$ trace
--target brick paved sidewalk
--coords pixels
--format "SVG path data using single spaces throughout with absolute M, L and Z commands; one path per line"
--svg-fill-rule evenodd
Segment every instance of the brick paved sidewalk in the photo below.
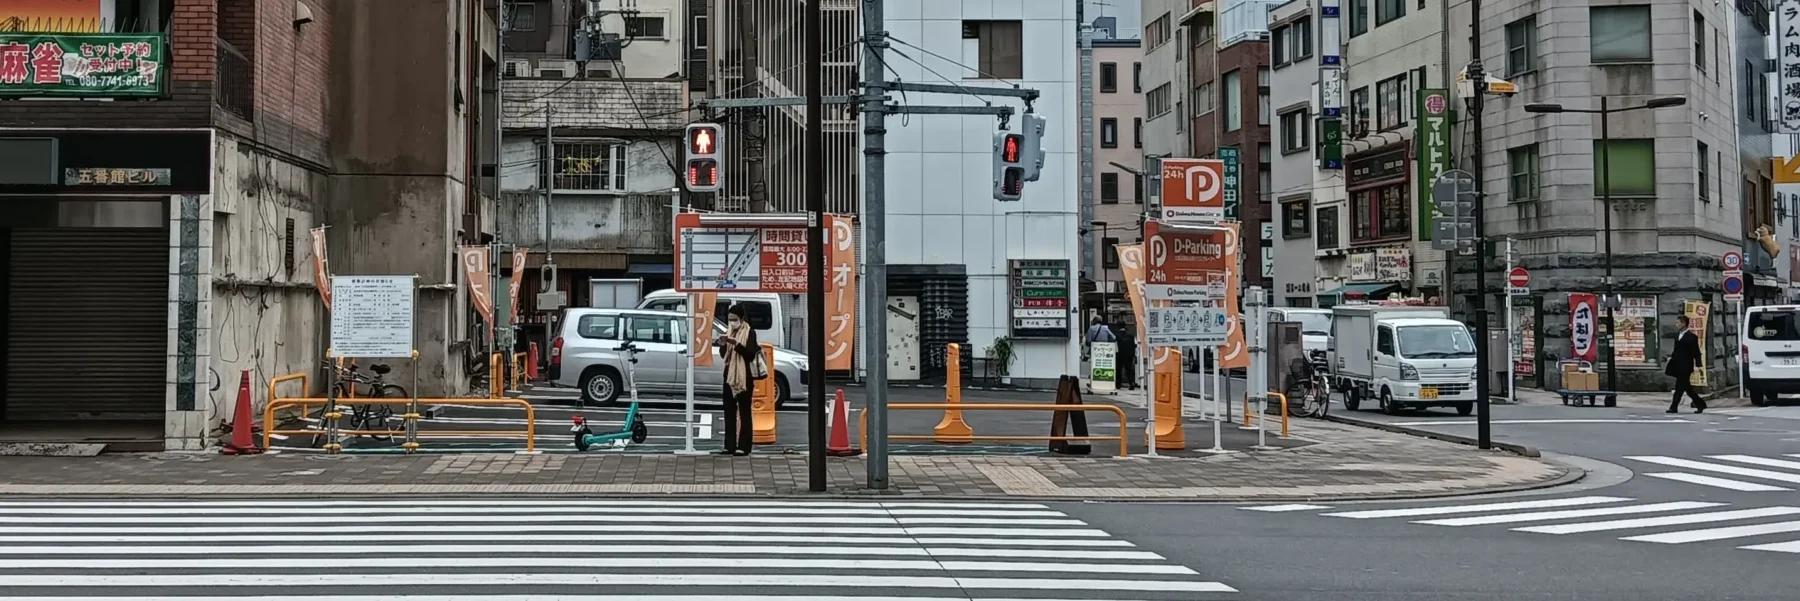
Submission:
M 1580 478 L 1578 469 L 1547 461 L 1338 424 L 1310 421 L 1295 433 L 1321 442 L 1296 449 L 1185 458 L 937 455 L 901 455 L 892 457 L 889 491 L 871 491 L 862 486 L 865 469 L 863 458 L 833 458 L 828 467 L 830 493 L 840 496 L 890 494 L 955 498 L 1146 499 L 1213 501 L 1337 500 L 1442 496 L 1550 486 Z M 0 462 L 0 495 L 323 495 L 386 494 L 781 495 L 808 494 L 805 456 L 773 454 L 743 457 L 593 454 L 316 455 L 284 454 L 243 457 L 191 454 L 122 454 L 93 457 L 9 457 Z

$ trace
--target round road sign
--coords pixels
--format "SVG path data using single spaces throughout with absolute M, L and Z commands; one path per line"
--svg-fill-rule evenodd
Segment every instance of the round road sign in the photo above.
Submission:
M 1743 284 L 1741 276 L 1728 276 L 1723 279 L 1722 288 L 1725 294 L 1741 294 L 1743 290 Z
M 1731 251 L 1724 254 L 1723 259 L 1724 268 L 1727 270 L 1738 270 L 1741 268 L 1742 260 L 1741 252 Z
M 1522 267 L 1514 267 L 1508 273 L 1508 281 L 1510 286 L 1518 288 L 1524 288 L 1528 286 L 1529 282 L 1529 275 L 1527 270 Z

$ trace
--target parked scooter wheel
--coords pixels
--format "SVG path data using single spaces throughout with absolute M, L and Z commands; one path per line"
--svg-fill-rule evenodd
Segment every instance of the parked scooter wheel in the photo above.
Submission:
M 586 428 L 584 428 L 574 433 L 575 441 L 575 446 L 578 451 L 586 452 L 590 447 L 587 441 L 587 438 L 590 433 Z
M 640 444 L 647 440 L 648 433 L 646 424 L 641 417 L 635 417 L 630 426 L 631 442 L 635 444 Z

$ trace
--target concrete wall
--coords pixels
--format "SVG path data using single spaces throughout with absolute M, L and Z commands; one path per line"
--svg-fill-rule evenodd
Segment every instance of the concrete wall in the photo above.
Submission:
M 1294 306 L 1290 299 L 1298 297 L 1312 301 L 1316 293 L 1313 224 L 1313 209 L 1317 196 L 1314 189 L 1322 179 L 1316 169 L 1314 123 L 1319 111 L 1316 86 L 1318 79 L 1318 33 L 1315 25 L 1312 38 L 1314 49 L 1307 58 L 1294 60 L 1292 53 L 1286 55 L 1287 63 L 1271 65 L 1270 106 L 1272 111 L 1270 137 L 1275 152 L 1271 180 L 1272 220 L 1275 224 L 1274 257 L 1271 303 L 1278 306 Z M 1298 19 L 1312 20 L 1313 8 L 1308 0 L 1293 0 L 1271 11 L 1272 28 L 1284 27 Z M 1306 117 L 1298 124 L 1307 145 L 1291 152 L 1285 148 L 1286 132 L 1281 114 L 1302 108 Z M 1284 224 L 1288 212 L 1283 209 L 1291 204 L 1300 208 L 1305 229 L 1291 237 L 1285 235 Z M 1290 38 L 1272 36 L 1271 45 Z
M 622 49 L 619 64 L 607 68 L 620 70 L 614 77 L 657 78 L 681 75 L 686 63 L 686 40 L 691 24 L 686 17 L 686 0 L 597 0 L 589 5 L 601 11 L 617 11 L 624 7 L 636 10 L 639 18 L 662 18 L 664 25 L 664 36 L 634 38 Z M 625 35 L 624 16 L 617 14 L 609 14 L 598 18 L 602 32 Z
M 1052 126 L 1044 143 L 1047 154 L 1042 180 L 1027 184 L 1021 202 L 1000 203 L 992 200 L 991 146 L 997 120 L 984 116 L 914 116 L 905 120 L 889 119 L 887 170 L 888 224 L 887 257 L 890 264 L 963 265 L 969 277 L 968 340 L 972 349 L 984 349 L 997 337 L 1007 335 L 1010 322 L 1008 259 L 1059 259 L 1069 261 L 1071 270 L 1079 269 L 1076 129 Z M 960 12 L 938 12 L 939 3 L 891 2 L 886 5 L 887 27 L 894 36 L 926 48 L 955 49 L 946 54 L 969 66 L 978 63 L 977 41 L 961 39 L 962 19 L 1023 19 L 1023 78 L 1016 83 L 1043 92 L 1034 107 L 1052 124 L 1075 123 L 1077 100 L 1074 5 L 1070 3 L 1007 2 L 972 0 L 960 3 Z M 1071 341 L 1021 340 L 1015 343 L 1016 362 L 1010 374 L 1016 378 L 1049 380 L 1072 371 L 1078 358 L 1072 342 L 1080 327 L 1072 322 Z M 951 62 L 914 55 L 939 73 L 959 82 L 975 73 Z M 911 93 L 910 103 L 925 105 L 968 105 L 970 98 Z M 909 81 L 926 81 L 933 77 L 918 66 L 901 61 L 890 63 L 896 77 Z M 983 81 L 969 81 L 966 85 L 994 85 Z
M 1133 93 L 1132 80 L 1133 65 L 1142 62 L 1142 48 L 1129 40 L 1096 42 L 1094 50 L 1095 78 L 1095 129 L 1094 152 L 1095 184 L 1093 220 L 1109 224 L 1106 229 L 1092 238 L 1099 264 L 1114 251 L 1104 245 L 1102 237 L 1117 238 L 1122 245 L 1140 241 L 1142 231 L 1136 226 L 1145 209 L 1144 199 L 1137 188 L 1134 174 L 1113 164 L 1123 165 L 1134 170 L 1142 170 L 1144 152 L 1142 135 L 1148 135 L 1149 124 L 1143 124 L 1144 132 L 1137 132 L 1134 123 L 1144 117 L 1143 93 Z M 1100 69 L 1103 62 L 1117 65 L 1118 84 L 1115 92 L 1107 93 L 1100 86 Z M 1106 282 L 1121 283 L 1123 275 L 1117 267 L 1089 272 L 1104 292 L 1109 288 Z M 1118 192 L 1116 201 L 1103 200 L 1100 181 L 1107 172 L 1118 177 Z M 1102 145 L 1103 135 L 1101 124 L 1110 117 L 1118 124 L 1116 148 L 1107 148 Z

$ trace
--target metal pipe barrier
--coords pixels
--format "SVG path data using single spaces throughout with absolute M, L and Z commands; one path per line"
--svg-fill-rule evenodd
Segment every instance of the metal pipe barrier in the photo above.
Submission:
M 510 378 L 512 390 L 522 390 L 522 385 L 525 380 L 525 367 L 527 359 L 527 353 L 520 352 L 512 353 L 512 366 L 513 370 Z
M 265 406 L 265 411 L 270 411 L 267 407 L 273 406 L 277 398 L 277 391 L 279 384 L 296 381 L 300 382 L 301 396 L 310 393 L 310 377 L 305 371 L 275 376 L 267 382 L 267 390 L 268 402 Z M 267 445 L 265 440 L 264 449 Z
M 990 410 L 1013 411 L 1037 410 L 1048 411 L 1100 411 L 1113 413 L 1119 419 L 1119 434 L 1115 436 L 1026 436 L 970 435 L 960 438 L 957 442 L 978 440 L 1001 441 L 1079 441 L 1083 442 L 1104 441 L 1118 442 L 1120 458 L 1128 455 L 1128 431 L 1125 412 L 1118 407 L 1110 405 L 1082 405 L 1027 403 L 964 404 L 960 403 L 891 403 L 886 407 L 891 410 Z M 890 435 L 886 438 L 890 440 L 915 441 L 940 441 L 937 435 Z M 865 409 L 859 417 L 859 440 L 863 448 L 867 448 L 867 425 L 868 413 Z
M 275 429 L 275 409 L 293 406 L 300 407 L 302 415 L 306 415 L 308 406 L 317 405 L 332 406 L 331 398 L 285 397 L 272 400 L 264 412 L 263 447 L 268 449 L 273 435 L 310 435 L 325 434 L 331 437 L 326 444 L 327 451 L 336 452 L 339 447 L 338 439 L 340 435 L 398 436 L 410 436 L 417 432 L 416 423 L 422 416 L 413 409 L 415 401 L 421 404 L 450 404 L 524 407 L 526 413 L 524 432 L 527 452 L 535 452 L 535 410 L 528 401 L 513 398 L 485 399 L 454 398 L 414 399 L 363 398 L 349 404 L 362 405 L 399 405 L 409 407 L 402 416 L 406 427 L 398 430 L 353 430 L 337 428 L 336 422 L 344 416 L 344 408 L 338 407 L 322 415 L 323 427 L 282 430 Z M 484 431 L 434 430 L 429 433 L 434 436 L 483 437 L 515 438 L 519 436 L 519 431 L 513 430 Z M 410 440 L 402 446 L 410 452 L 419 446 L 416 441 Z
M 1289 430 L 1290 418 L 1288 410 L 1288 400 L 1285 394 L 1270 390 L 1268 394 L 1279 397 L 1281 405 L 1280 422 L 1280 437 L 1285 439 L 1289 437 Z M 1243 409 L 1244 421 L 1241 427 L 1245 429 L 1256 429 L 1251 424 L 1253 416 L 1247 394 L 1243 401 Z M 1256 413 L 1253 418 L 1260 423 L 1266 417 L 1266 413 Z

